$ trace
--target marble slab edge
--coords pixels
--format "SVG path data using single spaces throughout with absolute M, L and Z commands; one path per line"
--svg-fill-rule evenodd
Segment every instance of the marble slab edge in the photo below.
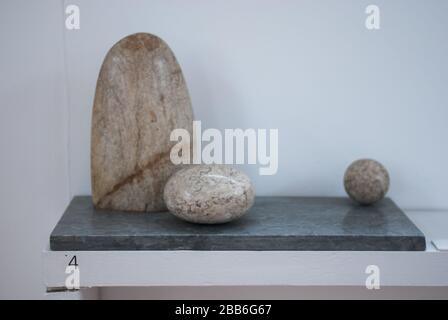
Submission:
M 378 237 L 354 237 L 350 239 L 345 236 L 325 236 L 320 238 L 314 237 L 281 236 L 269 237 L 251 237 L 249 242 L 245 236 L 227 237 L 229 236 L 213 236 L 209 237 L 193 236 L 182 236 L 175 239 L 168 237 L 141 236 L 135 237 L 123 236 L 122 239 L 114 235 L 113 239 L 102 237 L 95 237 L 93 244 L 87 237 L 51 236 L 50 249 L 54 251 L 113 251 L 146 250 L 159 251 L 192 250 L 215 251 L 425 251 L 425 240 L 420 237 L 407 237 L 409 236 L 384 238 Z M 267 241 L 271 244 L 266 246 Z M 229 244 L 230 237 L 232 244 Z
M 383 234 L 383 225 L 372 226 L 379 229 L 379 234 L 360 233 L 358 226 L 362 213 L 345 213 L 341 208 L 351 209 L 349 203 L 340 198 L 320 198 L 280 197 L 257 197 L 253 210 L 248 215 L 233 223 L 219 226 L 203 226 L 183 222 L 166 212 L 158 213 L 138 213 L 106 212 L 98 212 L 91 207 L 91 197 L 75 197 L 50 236 L 50 249 L 56 251 L 94 251 L 173 250 L 258 251 L 424 251 L 426 247 L 426 240 L 424 235 L 390 199 L 386 199 L 380 209 L 391 213 L 392 218 L 387 217 Z M 318 207 L 322 201 L 329 212 L 320 214 L 337 220 L 323 221 L 321 228 L 316 227 L 316 231 L 310 234 L 291 226 L 288 219 L 295 217 L 295 226 L 300 225 L 301 219 L 309 225 L 322 220 L 312 214 L 286 214 L 303 202 L 305 206 Z M 332 234 L 332 229 L 343 220 L 354 228 L 353 234 Z M 333 215 L 331 211 L 333 201 L 340 210 Z M 278 206 L 284 206 L 285 218 Z M 127 231 L 121 232 L 124 223 Z M 358 210 L 372 210 L 362 208 Z M 321 211 L 317 208 L 312 210 Z M 273 214 L 271 209 L 275 209 Z

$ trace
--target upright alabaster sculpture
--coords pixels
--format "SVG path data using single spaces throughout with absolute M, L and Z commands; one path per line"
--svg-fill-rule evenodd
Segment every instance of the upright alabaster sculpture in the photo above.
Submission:
M 91 144 L 91 173 L 93 202 L 96 208 L 136 211 L 158 211 L 166 209 L 163 199 L 163 189 L 167 180 L 176 169 L 170 160 L 170 150 L 174 143 L 169 140 L 172 129 L 183 128 L 192 133 L 192 125 L 193 115 L 188 90 L 180 67 L 173 53 L 163 40 L 153 35 L 145 33 L 138 33 L 126 37 L 114 45 L 107 54 L 100 71 L 95 94 L 92 119 Z

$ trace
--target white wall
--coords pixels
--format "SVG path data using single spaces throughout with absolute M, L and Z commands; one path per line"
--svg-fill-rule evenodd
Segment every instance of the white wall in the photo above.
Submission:
M 259 195 L 344 195 L 341 180 L 345 167 L 355 158 L 367 156 L 377 158 L 387 166 L 392 176 L 391 196 L 404 208 L 448 208 L 445 183 L 448 178 L 446 139 L 448 135 L 448 92 L 445 87 L 448 79 L 448 44 L 446 40 L 448 21 L 444 15 L 448 7 L 447 1 L 311 1 L 238 0 L 222 1 L 198 0 L 111 1 L 63 0 L 26 1 L 11 0 L 0 3 L 0 90 L 1 94 L 0 141 L 1 158 L 0 175 L 0 298 L 42 298 L 44 293 L 41 277 L 40 251 L 48 241 L 49 233 L 72 196 L 90 193 L 89 153 L 91 108 L 98 71 L 108 49 L 123 36 L 140 31 L 153 33 L 165 39 L 175 53 L 183 69 L 189 87 L 196 119 L 202 120 L 204 127 L 229 128 L 278 128 L 280 135 L 280 165 L 278 175 L 259 177 L 255 166 L 244 166 L 254 182 Z M 381 7 L 382 29 L 371 33 L 364 28 L 364 8 L 372 2 Z M 81 12 L 81 30 L 69 31 L 64 29 L 64 6 L 73 3 L 79 5 Z M 118 291 L 103 291 L 103 297 L 115 297 Z
M 45 291 L 42 278 L 41 259 L 41 251 L 48 242 L 49 234 L 69 201 L 67 130 L 67 104 L 63 52 L 62 5 L 61 1 L 19 1 L 15 0 L 0 3 L 0 104 L 1 108 L 0 125 L 0 272 L 0 299 L 11 298 L 43 298 Z
M 143 1 L 76 0 L 65 2 L 79 5 L 81 12 L 81 30 L 66 32 L 66 42 L 70 103 L 70 165 L 71 187 L 73 194 L 90 194 L 90 163 L 89 154 L 91 109 L 97 76 L 103 59 L 109 48 L 122 37 L 135 32 L 150 32 L 162 37 L 173 49 L 183 69 L 189 87 L 196 119 L 202 120 L 204 128 L 279 128 L 279 173 L 274 176 L 258 176 L 256 165 L 242 168 L 251 175 L 259 195 L 344 195 L 342 176 L 349 163 L 359 157 L 373 157 L 384 163 L 390 172 L 392 180 L 390 194 L 403 208 L 448 208 L 445 184 L 448 179 L 446 139 L 448 135 L 448 92 L 445 87 L 448 80 L 448 43 L 446 39 L 448 1 L 372 1 L 381 8 L 381 31 L 370 31 L 365 28 L 365 8 L 372 0 L 316 1 L 231 0 L 227 1 L 193 0 Z

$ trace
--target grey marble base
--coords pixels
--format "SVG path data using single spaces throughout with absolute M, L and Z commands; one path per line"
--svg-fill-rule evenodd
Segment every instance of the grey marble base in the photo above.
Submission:
M 91 197 L 81 196 L 74 198 L 50 236 L 50 246 L 52 250 L 267 250 L 348 250 L 371 251 L 416 251 L 425 250 L 425 236 L 390 199 L 385 199 L 371 207 L 358 206 L 346 198 L 257 197 L 254 205 L 248 214 L 238 220 L 223 225 L 197 225 L 180 220 L 167 212 L 149 213 L 115 212 L 94 209 Z

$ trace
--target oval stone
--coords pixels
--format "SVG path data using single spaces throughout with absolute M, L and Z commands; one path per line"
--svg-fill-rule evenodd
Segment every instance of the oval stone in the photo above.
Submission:
M 153 35 L 145 33 L 138 33 L 126 37 L 114 45 L 106 55 L 99 74 L 95 95 L 92 118 L 91 145 L 91 170 L 93 202 L 96 208 L 135 211 L 154 211 L 167 210 L 163 200 L 163 189 L 167 180 L 176 169 L 170 160 L 170 150 L 175 143 L 170 141 L 170 134 L 173 129 L 183 128 L 192 133 L 192 125 L 193 115 L 187 87 L 180 67 L 173 53 L 164 41 Z
M 208 224 L 215 224 L 228 222 L 237 219 L 247 212 L 254 202 L 254 190 L 250 180 L 247 175 L 231 167 L 223 165 L 194 165 L 178 171 L 170 178 L 165 187 L 164 194 L 164 198 L 169 211 L 179 218 L 190 222 Z

